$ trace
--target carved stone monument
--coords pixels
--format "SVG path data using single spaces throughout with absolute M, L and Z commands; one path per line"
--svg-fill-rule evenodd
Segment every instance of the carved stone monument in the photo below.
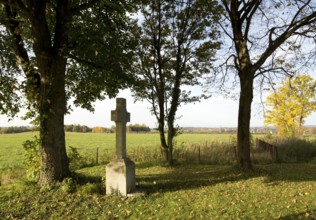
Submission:
M 116 123 L 116 158 L 106 166 L 106 195 L 120 195 L 125 196 L 133 191 L 135 187 L 135 165 L 133 161 L 126 157 L 126 123 L 130 121 L 130 113 L 127 112 L 126 107 L 126 100 L 123 98 L 116 98 L 116 110 L 111 111 L 111 120 Z

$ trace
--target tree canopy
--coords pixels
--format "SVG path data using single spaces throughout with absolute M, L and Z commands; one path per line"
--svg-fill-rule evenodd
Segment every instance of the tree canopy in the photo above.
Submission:
M 137 60 L 135 64 L 135 70 L 139 78 L 140 86 L 135 89 L 135 95 L 138 99 L 147 100 L 151 105 L 151 110 L 157 120 L 160 133 L 161 146 L 167 161 L 172 164 L 173 139 L 177 132 L 175 124 L 177 108 L 182 104 L 197 101 L 202 97 L 191 94 L 190 86 L 194 86 L 201 85 L 201 78 L 211 70 L 216 50 L 219 46 L 218 36 L 218 30 L 216 27 L 216 22 L 219 18 L 220 8 L 215 0 L 208 3 L 202 0 L 169 1 L 167 0 L 155 0 L 153 1 L 142 1 L 141 12 L 143 16 L 143 21 L 140 29 L 138 33 L 140 41 L 137 52 Z M 166 140 L 165 133 L 165 129 L 169 130 Z
M 265 113 L 265 125 L 274 125 L 278 127 L 278 132 L 280 136 L 293 137 L 297 136 L 302 135 L 303 129 L 304 119 L 316 110 L 316 81 L 311 76 L 307 75 L 300 75 L 292 79 L 290 78 L 286 78 L 279 87 L 268 96 L 265 103 L 269 108 Z
M 83 1 L 63 0 L 33 1 L 29 0 L 21 1 L 0 0 L 0 49 L 3 55 L 0 62 L 1 66 L 0 76 L 2 85 L 0 89 L 0 113 L 14 115 L 21 106 L 21 97 L 25 97 L 29 112 L 28 116 L 33 118 L 37 116 L 40 127 L 41 163 L 40 184 L 44 185 L 59 181 L 69 175 L 68 160 L 65 149 L 64 116 L 69 109 L 68 104 L 71 98 L 75 104 L 93 111 L 92 102 L 98 99 L 103 99 L 107 95 L 113 97 L 122 88 L 126 87 L 133 79 L 128 75 L 132 61 L 132 53 L 136 40 L 129 33 L 135 23 L 128 14 L 135 10 L 135 5 L 133 1 L 123 0 L 95 0 Z
M 305 1 L 293 0 L 264 1 L 264 0 L 251 1 L 237 0 L 221 0 L 225 11 L 223 15 L 223 19 L 220 23 L 223 31 L 229 39 L 226 55 L 220 69 L 223 77 L 223 81 L 226 81 L 228 75 L 238 76 L 238 81 L 240 86 L 237 139 L 237 153 L 239 166 L 243 169 L 251 169 L 252 165 L 250 155 L 250 131 L 251 109 L 254 93 L 254 84 L 256 78 L 261 82 L 273 82 L 275 75 L 279 73 L 287 74 L 291 72 L 294 65 L 305 59 L 304 65 L 308 59 L 316 54 L 309 50 L 307 54 L 302 49 L 301 45 L 304 40 L 309 39 L 313 39 L 315 35 L 316 13 L 316 5 L 315 1 L 309 0 Z M 288 55 L 292 55 L 287 60 Z

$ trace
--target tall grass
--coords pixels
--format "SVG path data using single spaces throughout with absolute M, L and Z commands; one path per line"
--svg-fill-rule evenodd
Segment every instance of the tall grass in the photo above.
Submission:
M 278 148 L 279 157 L 279 161 L 282 162 L 304 162 L 316 159 L 316 140 L 314 139 L 276 139 L 273 141 Z

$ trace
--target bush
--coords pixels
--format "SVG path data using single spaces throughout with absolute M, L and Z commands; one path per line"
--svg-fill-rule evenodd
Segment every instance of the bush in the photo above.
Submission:
M 71 146 L 67 147 L 70 149 L 67 154 L 68 154 L 69 162 L 69 167 L 71 171 L 75 171 L 76 170 L 84 167 L 89 166 L 88 159 L 81 156 L 78 151 L 77 148 Z
M 61 188 L 64 192 L 69 193 L 74 193 L 76 190 L 76 182 L 71 178 L 65 178 L 61 184 Z
M 25 151 L 24 156 L 24 161 L 26 169 L 26 174 L 27 178 L 37 181 L 39 179 L 40 171 L 40 160 L 39 153 L 40 139 L 35 136 L 34 139 L 36 140 L 27 140 L 22 144 Z

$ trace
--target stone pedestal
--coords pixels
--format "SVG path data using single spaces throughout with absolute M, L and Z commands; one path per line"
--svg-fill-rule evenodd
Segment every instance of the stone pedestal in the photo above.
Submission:
M 134 162 L 127 158 L 123 158 L 125 159 L 118 159 L 114 160 L 107 165 L 106 168 L 106 194 L 109 195 L 117 195 L 126 196 L 127 194 L 132 192 L 135 188 L 135 166 Z

